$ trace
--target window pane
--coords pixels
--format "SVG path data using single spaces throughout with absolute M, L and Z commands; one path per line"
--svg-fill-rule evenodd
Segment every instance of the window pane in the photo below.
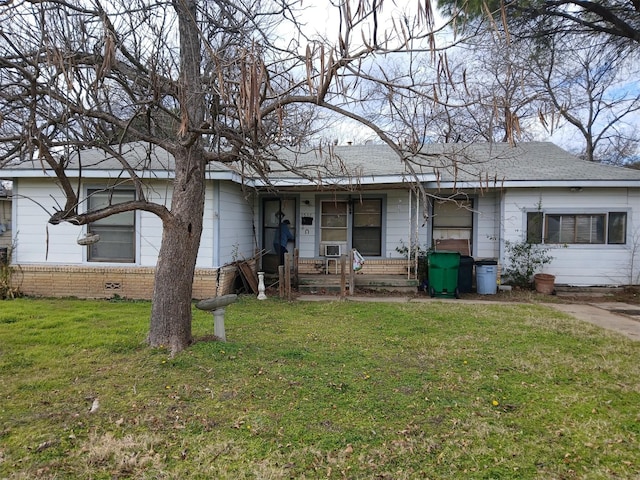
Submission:
M 322 227 L 339 228 L 346 228 L 347 224 L 347 215 L 322 215 Z
M 321 231 L 320 238 L 321 242 L 337 242 L 346 243 L 347 239 L 348 205 L 346 201 L 327 201 L 321 203 Z
M 472 201 L 460 201 L 456 202 L 452 201 L 436 201 L 434 205 L 433 224 L 434 227 L 450 227 L 471 228 L 473 222 Z
M 604 244 L 605 242 L 605 214 L 601 215 L 596 215 L 592 216 L 591 231 L 591 243 Z
M 368 256 L 381 256 L 381 241 L 382 231 L 381 227 L 382 221 L 382 199 L 367 199 L 354 203 L 353 208 L 354 216 L 353 221 L 354 223 L 352 237 L 352 241 L 353 247 L 357 249 L 360 254 Z
M 542 228 L 543 216 L 542 212 L 527 212 L 527 243 L 542 243 Z
M 347 215 L 347 202 L 323 202 L 322 207 L 322 211 L 323 215 L 326 214 L 340 214 Z
M 546 237 L 545 241 L 549 243 L 588 244 L 600 244 L 605 243 L 605 220 L 606 218 L 604 214 L 585 215 L 572 215 L 564 214 L 562 215 L 548 215 L 545 217 L 546 221 Z
M 88 247 L 88 261 L 135 262 L 135 212 L 131 211 L 110 216 L 92 223 L 88 225 L 88 232 L 100 234 L 100 240 Z M 131 201 L 135 199 L 135 193 L 131 190 L 118 190 L 108 191 L 94 190 L 88 192 L 88 207 L 92 210 L 106 207 L 110 205 Z
M 134 241 L 132 228 L 128 227 L 119 227 L 109 226 L 107 227 L 92 225 L 90 232 L 100 234 L 100 240 L 96 243 L 89 246 L 89 260 L 96 261 L 132 262 L 134 258 Z
M 609 212 L 608 239 L 608 244 L 626 244 L 626 226 L 627 214 L 624 212 Z
M 560 222 L 559 243 L 575 243 L 576 221 L 575 217 L 566 215 L 560 215 Z
M 347 242 L 347 229 L 334 229 L 336 230 L 328 229 L 321 229 L 321 242 Z
M 370 256 L 381 256 L 381 237 L 379 228 L 362 228 L 354 230 L 353 247 L 356 248 L 361 255 Z
M 372 227 L 374 226 L 379 227 L 381 224 L 381 205 L 382 203 L 380 199 L 375 199 L 371 200 L 364 200 L 361 202 L 356 202 L 354 205 L 354 227 Z
M 546 222 L 546 226 L 545 233 L 546 231 L 545 240 L 546 243 L 560 243 L 560 215 L 548 215 L 545 218 Z

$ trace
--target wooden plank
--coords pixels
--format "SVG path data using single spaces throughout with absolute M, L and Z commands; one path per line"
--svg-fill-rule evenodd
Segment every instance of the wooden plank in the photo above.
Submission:
M 239 268 L 242 275 L 255 295 L 258 293 L 258 282 L 256 274 L 251 267 L 248 262 L 244 261 L 238 263 Z
M 449 251 L 458 252 L 462 255 L 470 256 L 470 247 L 469 240 L 465 239 L 439 239 L 435 241 L 436 251 Z

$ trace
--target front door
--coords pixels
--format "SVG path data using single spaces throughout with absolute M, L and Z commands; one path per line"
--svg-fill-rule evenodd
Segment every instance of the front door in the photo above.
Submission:
M 262 234 L 263 244 L 262 248 L 265 253 L 262 258 L 262 269 L 267 273 L 277 273 L 278 267 L 281 263 L 282 259 L 281 253 L 288 256 L 292 261 L 296 235 L 296 203 L 294 199 L 280 198 L 263 199 L 263 207 Z M 287 239 L 286 231 L 288 230 L 291 235 Z

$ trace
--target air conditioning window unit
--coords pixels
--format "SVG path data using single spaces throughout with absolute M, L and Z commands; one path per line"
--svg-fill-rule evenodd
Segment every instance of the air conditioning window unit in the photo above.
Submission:
M 325 245 L 324 248 L 324 255 L 327 257 L 340 257 L 341 255 L 341 246 L 339 245 Z

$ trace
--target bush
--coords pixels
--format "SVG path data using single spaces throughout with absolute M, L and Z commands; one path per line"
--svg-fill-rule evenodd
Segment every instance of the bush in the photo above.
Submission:
M 525 288 L 531 288 L 534 274 L 538 272 L 545 265 L 550 263 L 554 258 L 548 254 L 550 249 L 541 244 L 530 243 L 525 241 L 519 242 L 513 242 L 505 241 L 508 265 L 504 270 L 504 274 L 512 285 Z
M 10 265 L 13 247 L 9 247 L 5 255 L 0 256 L 0 300 L 11 299 L 21 295 L 18 289 L 12 286 L 12 277 L 15 269 Z

